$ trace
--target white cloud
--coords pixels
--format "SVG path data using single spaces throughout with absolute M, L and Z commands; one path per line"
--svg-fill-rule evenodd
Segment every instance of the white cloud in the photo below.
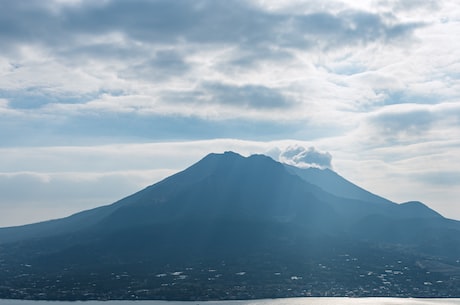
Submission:
M 281 162 L 299 167 L 314 167 L 323 169 L 326 168 L 332 168 L 332 163 L 331 165 L 332 158 L 331 154 L 327 152 L 322 152 L 313 147 L 306 148 L 298 145 L 288 146 L 280 153 L 279 158 Z

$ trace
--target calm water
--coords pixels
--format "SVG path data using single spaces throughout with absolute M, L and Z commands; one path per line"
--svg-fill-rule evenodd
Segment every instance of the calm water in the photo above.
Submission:
M 9 300 L 4 300 L 0 299 L 0 305 L 432 305 L 460 305 L 460 299 L 412 299 L 390 298 L 291 298 L 289 299 L 277 299 L 241 301 L 219 301 L 197 302 L 184 302 L 150 301 L 87 301 L 83 302 L 37 301 Z

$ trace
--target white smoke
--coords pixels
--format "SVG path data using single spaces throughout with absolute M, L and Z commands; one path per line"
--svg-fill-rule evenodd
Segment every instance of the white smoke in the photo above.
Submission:
M 290 146 L 281 151 L 278 158 L 280 162 L 295 166 L 304 168 L 309 167 L 313 167 L 322 169 L 327 168 L 332 169 L 332 155 L 328 152 L 322 152 L 313 147 L 306 148 L 298 145 Z

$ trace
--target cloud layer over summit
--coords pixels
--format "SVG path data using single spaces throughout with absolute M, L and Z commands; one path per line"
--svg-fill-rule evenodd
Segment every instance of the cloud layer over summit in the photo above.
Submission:
M 0 226 L 17 224 L 63 216 L 82 209 L 110 203 L 196 161 L 206 153 L 234 149 L 244 154 L 266 153 L 282 159 L 297 149 L 297 161 L 332 168 L 355 183 L 394 201 L 421 200 L 447 217 L 460 219 L 460 158 L 460 41 L 460 4 L 453 0 L 435 1 L 391 0 L 347 1 L 257 0 L 250 1 L 180 0 L 66 0 L 24 1 L 6 0 L 0 2 L 0 162 Z

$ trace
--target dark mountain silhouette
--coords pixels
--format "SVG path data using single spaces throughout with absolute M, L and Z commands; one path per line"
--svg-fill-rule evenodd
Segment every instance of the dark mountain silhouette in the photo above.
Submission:
M 61 219 L 23 226 L 0 229 L 0 298 L 77 299 L 137 298 L 156 299 L 217 299 L 275 297 L 306 295 L 355 295 L 460 296 L 458 281 L 460 252 L 460 225 L 457 221 L 446 219 L 420 202 L 397 204 L 366 191 L 346 180 L 331 170 L 301 169 L 279 163 L 266 156 L 254 155 L 246 158 L 232 152 L 210 154 L 194 165 L 111 205 L 83 212 Z

